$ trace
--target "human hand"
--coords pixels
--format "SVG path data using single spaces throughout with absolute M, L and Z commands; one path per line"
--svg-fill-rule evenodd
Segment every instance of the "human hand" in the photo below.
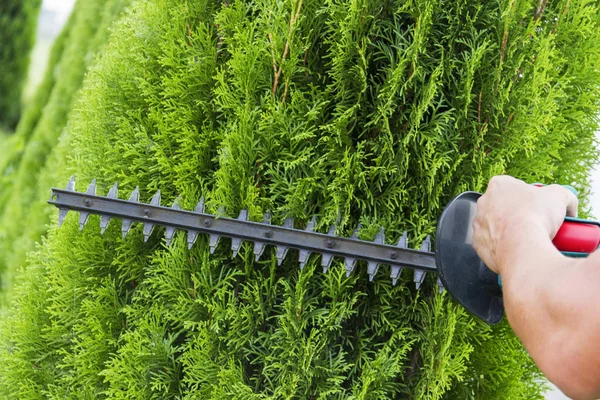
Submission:
M 510 254 L 516 253 L 514 246 L 526 246 L 531 235 L 539 235 L 546 236 L 549 240 L 553 239 L 564 220 L 565 215 L 577 216 L 578 200 L 573 193 L 559 185 L 536 187 L 509 176 L 497 176 L 490 179 L 486 193 L 477 201 L 477 212 L 473 228 L 473 247 L 486 265 L 496 273 L 502 273 L 503 259 L 510 258 Z

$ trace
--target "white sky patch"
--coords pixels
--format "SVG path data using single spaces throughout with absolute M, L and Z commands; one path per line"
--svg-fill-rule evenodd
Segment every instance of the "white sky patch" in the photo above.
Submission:
M 75 3 L 75 0 L 43 0 L 42 5 L 42 11 L 47 11 L 53 14 L 55 23 L 60 26 L 64 25 L 69 16 L 72 9 Z

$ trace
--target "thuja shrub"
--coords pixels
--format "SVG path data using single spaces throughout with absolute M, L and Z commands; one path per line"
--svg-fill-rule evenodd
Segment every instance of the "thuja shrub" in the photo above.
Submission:
M 532 181 L 565 181 L 585 190 L 587 169 L 593 161 L 593 137 L 600 97 L 600 9 L 595 1 L 344 1 L 137 1 L 114 29 L 105 54 L 88 75 L 59 146 L 65 157 L 53 167 L 54 184 L 64 184 L 73 172 L 82 186 L 97 177 L 101 193 L 118 180 L 122 199 L 138 184 L 145 202 L 160 188 L 166 205 L 180 196 L 180 205 L 190 210 L 203 195 L 210 213 L 222 208 L 232 217 L 245 208 L 256 222 L 269 210 L 275 224 L 292 215 L 300 229 L 314 215 L 319 216 L 319 231 L 336 222 L 339 235 L 349 235 L 360 221 L 362 238 L 369 241 L 382 226 L 391 244 L 407 229 L 414 247 L 435 230 L 436 220 L 447 201 L 463 190 L 483 190 L 489 177 L 504 172 Z M 138 225 L 123 239 L 117 221 L 101 237 L 96 216 L 79 233 L 76 215 L 71 214 L 60 230 L 53 225 L 40 247 L 31 254 L 17 285 L 11 311 L 3 318 L 0 354 L 0 390 L 6 397 L 155 398 L 297 398 L 540 399 L 539 373 L 506 324 L 490 327 L 473 319 L 438 290 L 432 275 L 417 292 L 407 270 L 393 287 L 384 267 L 370 283 L 363 264 L 348 278 L 340 260 L 324 275 L 316 257 L 301 271 L 293 253 L 279 267 L 272 250 L 255 262 L 251 246 L 245 246 L 234 259 L 225 242 L 210 256 L 205 236 L 189 251 L 182 234 L 167 248 L 158 228 L 147 244 Z
M 0 47 L 0 126 L 7 130 L 13 130 L 19 119 L 21 111 L 21 94 L 26 80 L 30 57 L 30 53 L 34 43 L 38 16 L 42 0 L 3 0 L 0 4 L 0 39 L 2 43 Z
M 31 103 L 25 111 L 14 135 L 10 138 L 0 159 L 0 277 L 5 293 L 9 290 L 15 270 L 25 262 L 25 254 L 34 248 L 35 241 L 39 241 L 49 222 L 49 215 L 43 200 L 48 194 L 49 178 L 55 168 L 54 158 L 64 159 L 64 154 L 57 155 L 55 148 L 61 135 L 65 131 L 69 115 L 74 105 L 85 74 L 89 67 L 95 63 L 97 55 L 101 53 L 109 34 L 109 28 L 129 2 L 125 0 L 80 1 L 75 5 L 72 15 L 53 46 L 46 74 Z

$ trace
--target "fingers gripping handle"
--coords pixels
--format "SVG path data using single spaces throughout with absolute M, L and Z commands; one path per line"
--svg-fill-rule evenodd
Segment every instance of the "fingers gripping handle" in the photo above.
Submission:
M 600 223 L 595 221 L 570 217 L 566 217 L 564 222 L 559 229 L 552 242 L 559 251 L 568 256 L 575 257 L 585 257 L 590 253 L 594 252 L 600 245 Z M 570 191 L 577 196 L 577 192 L 572 186 L 566 185 L 561 185 Z M 534 186 L 544 186 L 543 184 L 535 183 Z

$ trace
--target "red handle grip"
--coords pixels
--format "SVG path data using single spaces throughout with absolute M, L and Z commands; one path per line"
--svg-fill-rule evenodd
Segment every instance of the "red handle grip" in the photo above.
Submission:
M 562 252 L 591 253 L 595 251 L 600 246 L 600 227 L 596 222 L 581 220 L 568 219 L 562 225 L 553 240 L 555 247 Z

